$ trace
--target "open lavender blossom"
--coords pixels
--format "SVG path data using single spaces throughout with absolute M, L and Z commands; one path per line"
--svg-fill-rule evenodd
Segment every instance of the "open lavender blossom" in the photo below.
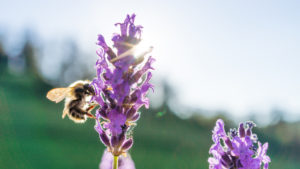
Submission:
M 129 156 L 128 152 L 126 156 L 121 155 L 118 159 L 118 169 L 135 169 L 135 166 L 133 160 L 132 161 L 130 154 Z M 113 155 L 109 152 L 106 149 L 102 157 L 101 163 L 100 161 L 99 169 L 112 169 L 113 167 Z
M 226 134 L 224 127 L 224 123 L 222 119 L 218 119 L 214 128 L 213 132 L 212 139 L 214 143 L 210 148 L 209 153 L 214 156 L 208 159 L 210 169 L 260 169 L 262 165 L 264 169 L 268 169 L 268 165 L 271 161 L 268 155 L 266 155 L 268 147 L 268 143 L 262 144 L 257 140 L 257 136 L 252 133 L 252 128 L 256 125 L 252 122 L 246 122 L 246 128 L 242 122 L 237 130 L 231 129 L 229 134 Z
M 149 105 L 149 101 L 146 95 L 147 91 L 151 88 L 153 91 L 153 87 L 149 82 L 152 76 L 151 72 L 149 70 L 153 69 L 152 64 L 155 60 L 150 56 L 146 59 L 151 50 L 148 50 L 140 54 L 135 54 L 135 50 L 141 39 L 141 32 L 142 26 L 137 26 L 134 24 L 135 16 L 133 13 L 130 17 L 128 14 L 123 23 L 117 23 L 116 26 L 120 26 L 120 34 L 115 34 L 112 39 L 114 49 L 108 46 L 103 36 L 99 34 L 97 44 L 101 47 L 97 52 L 99 57 L 96 63 L 97 76 L 91 84 L 95 91 L 95 96 L 91 99 L 96 102 L 101 106 L 96 112 L 96 121 L 95 130 L 99 133 L 101 141 L 114 156 L 118 156 L 124 153 L 130 149 L 133 143 L 133 141 L 130 131 L 132 127 L 139 118 L 140 114 L 138 111 L 144 104 L 147 109 Z

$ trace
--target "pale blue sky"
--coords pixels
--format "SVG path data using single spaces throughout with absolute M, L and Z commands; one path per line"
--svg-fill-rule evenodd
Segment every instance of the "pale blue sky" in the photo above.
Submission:
M 19 0 L 1 1 L 0 10 L 0 27 L 16 38 L 24 28 L 32 28 L 45 41 L 67 36 L 78 40 L 83 50 L 94 55 L 95 48 L 96 34 L 102 33 L 108 40 L 116 29 L 113 24 L 123 19 L 127 13 L 137 13 L 137 23 L 144 25 L 144 40 L 154 46 L 154 56 L 157 58 L 155 76 L 166 76 L 176 88 L 180 97 L 180 103 L 209 110 L 226 110 L 232 112 L 235 116 L 240 117 L 250 112 L 260 112 L 267 114 L 272 108 L 277 107 L 284 109 L 299 119 L 300 115 L 300 31 L 300 1 L 285 0 L 280 1 L 270 0 L 222 0 L 184 1 L 168 0 L 162 2 L 158 0 L 146 1 L 137 0 L 117 1 L 78 1 L 72 0 L 61 1 L 57 0 L 39 1 L 31 0 L 23 1 Z

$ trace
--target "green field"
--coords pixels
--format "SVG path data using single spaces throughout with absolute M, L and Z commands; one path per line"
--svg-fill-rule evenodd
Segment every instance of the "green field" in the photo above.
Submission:
M 100 141 L 97 133 L 94 129 L 94 121 L 90 120 L 85 124 L 76 124 L 67 119 L 61 119 L 62 108 L 63 104 L 55 104 L 49 101 L 45 97 L 46 93 L 51 87 L 39 82 L 33 77 L 28 75 L 20 76 L 13 76 L 4 73 L 0 75 L 0 169 L 76 169 L 98 168 L 99 162 L 103 153 L 104 147 Z M 151 110 L 142 110 L 142 115 L 137 126 L 134 130 L 134 145 L 130 152 L 135 163 L 137 169 L 208 169 L 208 151 L 211 144 L 211 131 L 215 123 L 215 119 L 208 119 L 201 117 L 194 118 L 189 120 L 182 120 L 176 117 L 169 111 L 161 117 L 157 117 L 158 110 L 149 109 Z M 263 129 L 259 128 L 254 130 L 262 141 L 268 141 L 270 149 L 268 153 L 271 157 L 272 161 L 270 167 L 272 169 L 298 169 L 300 165 L 299 157 L 300 151 L 300 134 L 299 123 L 292 124 L 280 123 L 275 126 L 269 127 Z M 234 126 L 228 122 L 226 126 Z

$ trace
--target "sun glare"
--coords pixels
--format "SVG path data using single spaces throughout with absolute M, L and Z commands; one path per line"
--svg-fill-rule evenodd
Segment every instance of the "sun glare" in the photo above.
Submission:
M 153 46 L 152 46 L 144 40 L 143 39 L 140 43 L 133 48 L 133 55 L 138 58 L 140 56 L 142 56 L 152 52 L 153 48 Z
M 154 47 L 150 45 L 143 40 L 140 43 L 134 46 L 130 49 L 127 51 L 123 53 L 117 57 L 111 60 L 111 62 L 114 62 L 125 57 L 129 55 L 132 55 L 137 58 L 142 57 L 143 57 L 148 54 L 152 52 L 153 48 Z

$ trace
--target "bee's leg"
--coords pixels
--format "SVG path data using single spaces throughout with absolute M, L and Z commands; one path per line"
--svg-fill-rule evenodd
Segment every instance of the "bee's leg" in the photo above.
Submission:
M 92 114 L 90 112 L 94 107 L 95 109 L 95 105 L 90 105 L 92 106 L 89 106 L 86 110 L 85 114 L 90 118 L 96 119 L 96 117 Z
M 96 117 L 92 114 L 87 112 L 86 115 L 90 118 L 96 119 Z
M 87 112 L 91 111 L 94 107 L 95 109 L 95 105 L 92 105 L 87 108 Z

